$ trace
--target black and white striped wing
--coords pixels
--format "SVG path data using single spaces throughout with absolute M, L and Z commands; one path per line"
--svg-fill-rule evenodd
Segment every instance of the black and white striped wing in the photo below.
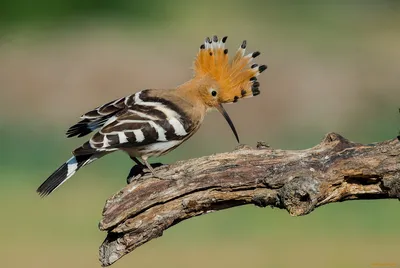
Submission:
M 103 151 L 114 151 L 119 149 L 136 148 L 140 148 L 140 152 L 144 154 L 152 154 L 156 155 L 165 152 L 181 143 L 190 135 L 193 128 L 191 121 L 178 109 L 171 103 L 166 100 L 157 98 L 157 99 L 146 97 L 144 102 L 140 97 L 142 93 L 145 98 L 145 91 L 141 91 L 127 98 L 125 102 L 128 106 L 123 112 L 110 118 L 106 124 L 87 142 L 81 147 L 74 151 L 74 155 L 93 153 Z
M 131 96 L 127 97 L 121 98 L 110 102 L 98 107 L 93 110 L 88 112 L 81 116 L 82 120 L 77 123 L 69 128 L 66 133 L 67 137 L 73 137 L 75 136 L 80 137 L 84 136 L 101 127 L 106 124 L 108 120 L 119 113 L 123 112 L 127 107 L 125 100 Z

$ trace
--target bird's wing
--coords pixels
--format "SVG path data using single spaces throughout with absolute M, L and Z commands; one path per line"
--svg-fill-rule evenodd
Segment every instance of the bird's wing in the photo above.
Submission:
M 177 144 L 183 141 L 190 133 L 193 128 L 189 119 L 182 111 L 175 107 L 176 105 L 165 99 L 159 98 L 149 97 L 146 90 L 137 93 L 126 98 L 125 102 L 126 108 L 121 112 L 109 118 L 105 125 L 87 142 L 81 147 L 77 148 L 74 152 L 75 155 L 87 154 L 102 151 L 114 151 L 122 148 L 141 147 L 162 142 L 176 141 Z
M 127 107 L 126 100 L 131 96 L 126 96 L 128 97 L 121 98 L 110 102 L 96 108 L 88 112 L 81 116 L 82 120 L 77 123 L 69 128 L 66 133 L 67 137 L 73 137 L 75 136 L 80 137 L 84 136 L 101 127 L 105 125 L 108 120 L 119 113 L 123 112 Z

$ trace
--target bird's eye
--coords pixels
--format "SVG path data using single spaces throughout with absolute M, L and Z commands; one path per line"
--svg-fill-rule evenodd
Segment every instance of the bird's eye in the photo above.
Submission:
M 215 97 L 217 94 L 217 93 L 214 89 L 211 93 L 211 95 Z

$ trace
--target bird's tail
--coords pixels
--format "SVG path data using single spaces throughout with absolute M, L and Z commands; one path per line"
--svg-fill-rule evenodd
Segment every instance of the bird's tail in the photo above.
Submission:
M 72 157 L 62 165 L 52 174 L 38 187 L 37 192 L 39 195 L 43 197 L 48 195 L 60 186 L 72 176 L 74 175 L 77 170 L 86 165 L 103 156 L 105 154 L 88 154 L 86 155 L 80 155 Z

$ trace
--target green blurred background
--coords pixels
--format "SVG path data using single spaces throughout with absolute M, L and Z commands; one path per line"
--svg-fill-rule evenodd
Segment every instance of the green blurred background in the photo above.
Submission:
M 167 88 L 176 86 L 190 78 L 192 60 L 205 37 L 215 34 L 229 36 L 228 46 L 232 52 L 246 38 L 249 50 L 263 52 L 256 62 L 268 64 L 269 68 L 260 78 L 262 95 L 227 107 L 243 143 L 254 146 L 258 140 L 267 141 L 273 148 L 300 149 L 316 145 L 328 131 L 336 131 L 354 141 L 368 143 L 394 138 L 399 129 L 400 79 L 400 7 L 399 1 L 354 1 L 350 4 L 310 1 L 204 1 L 52 0 L 1 0 L 0 5 L 0 191 L 1 200 L 0 251 L 1 267 L 99 267 L 98 248 L 105 236 L 97 227 L 105 200 L 124 185 L 126 176 L 132 164 L 130 159 L 120 152 L 106 157 L 80 171 L 49 198 L 41 199 L 35 193 L 37 186 L 64 161 L 70 157 L 70 152 L 85 140 L 66 139 L 63 132 L 86 111 L 110 100 L 130 94 L 145 88 Z M 146 244 L 116 263 L 113 267 L 372 267 L 376 264 L 390 263 L 400 267 L 400 209 L 398 200 L 348 202 L 321 207 L 306 217 L 291 217 L 283 210 L 246 206 L 210 214 L 183 222 L 165 232 L 164 236 Z M 231 150 L 236 146 L 235 140 L 223 118 L 218 113 L 210 113 L 198 133 L 175 151 L 159 160 L 166 163 Z

